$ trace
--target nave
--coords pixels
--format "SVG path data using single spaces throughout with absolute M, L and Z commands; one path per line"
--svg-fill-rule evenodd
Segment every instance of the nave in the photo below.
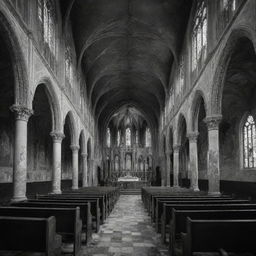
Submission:
M 107 220 L 103 225 L 99 233 L 93 235 L 93 242 L 83 251 L 85 255 L 96 256 L 126 255 L 128 256 L 132 255 L 137 256 L 164 256 L 168 255 L 168 250 L 167 246 L 162 244 L 159 234 L 156 233 L 153 227 L 149 216 L 142 203 L 141 196 L 139 195 L 121 195 L 113 211 L 109 216 Z

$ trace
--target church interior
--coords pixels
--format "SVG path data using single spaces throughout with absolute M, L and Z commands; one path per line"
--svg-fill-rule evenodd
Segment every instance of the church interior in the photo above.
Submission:
M 0 5 L 0 256 L 72 256 L 236 256 L 249 256 L 256 255 L 255 233 L 256 225 L 256 0 L 250 0 L 10 0 L 1 0 Z

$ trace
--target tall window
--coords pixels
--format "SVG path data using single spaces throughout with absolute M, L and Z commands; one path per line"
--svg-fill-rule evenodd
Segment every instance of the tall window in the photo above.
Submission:
M 66 47 L 65 66 L 65 71 L 67 80 L 72 87 L 73 84 L 73 77 L 74 75 L 72 61 L 72 56 L 71 47 L 69 46 Z
M 117 146 L 120 146 L 121 140 L 121 132 L 122 131 L 118 130 L 117 139 Z
M 131 130 L 132 129 L 128 128 L 126 130 L 126 146 L 131 146 Z
M 196 14 L 194 18 L 193 24 L 192 39 L 192 71 L 194 71 L 198 66 L 199 65 L 201 66 L 206 57 L 207 43 L 207 10 L 206 1 L 204 0 L 198 0 L 197 3 Z
M 256 140 L 255 121 L 253 117 L 254 116 L 249 115 L 246 120 L 243 127 L 243 157 L 244 163 L 243 161 L 244 168 L 255 168 L 256 166 Z
M 43 35 L 43 39 L 44 43 L 48 46 L 52 54 L 55 55 L 55 39 L 56 41 L 55 34 L 55 13 L 54 2 L 51 0 L 39 0 L 37 1 L 38 5 L 38 17 L 42 31 Z
M 139 142 L 138 130 L 136 130 L 136 142 L 134 143 L 138 144 Z
M 146 131 L 146 147 L 151 147 L 151 133 L 149 128 L 147 128 Z
M 178 69 L 177 79 L 176 86 L 176 90 L 177 96 L 182 95 L 184 90 L 184 57 L 182 56 L 180 60 L 179 66 Z
M 217 21 L 217 35 L 220 36 L 227 25 L 231 20 L 233 17 L 239 6 L 243 1 L 244 0 L 219 0 L 218 5 L 219 3 L 218 11 L 219 13 Z
M 111 137 L 110 128 L 107 128 L 107 147 L 110 147 L 111 143 Z

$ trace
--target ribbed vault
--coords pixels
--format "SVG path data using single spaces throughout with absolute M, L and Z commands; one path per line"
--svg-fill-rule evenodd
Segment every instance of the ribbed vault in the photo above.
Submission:
M 192 1 L 188 0 L 104 0 L 64 0 L 61 6 L 64 20 L 71 20 L 72 28 L 76 50 L 78 67 L 81 67 L 86 79 L 86 89 L 90 104 L 100 127 L 106 125 L 105 123 L 118 108 L 128 104 L 132 104 L 144 112 L 151 123 L 157 126 L 160 113 L 164 106 L 166 96 L 169 90 L 169 83 L 172 66 L 177 59 L 182 42 Z

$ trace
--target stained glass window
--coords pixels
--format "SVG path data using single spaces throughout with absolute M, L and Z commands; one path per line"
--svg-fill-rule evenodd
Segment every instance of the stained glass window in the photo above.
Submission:
M 110 128 L 107 128 L 107 147 L 110 147 L 111 143 L 111 137 Z
M 128 128 L 126 130 L 126 146 L 131 146 L 131 130 L 132 129 Z
M 48 46 L 51 52 L 55 55 L 55 14 L 54 3 L 50 0 L 38 0 L 38 19 L 42 28 L 43 38 L 44 41 Z
M 151 133 L 149 128 L 147 128 L 146 131 L 146 147 L 151 147 Z
M 65 69 L 66 77 L 71 86 L 73 85 L 73 76 L 74 74 L 72 62 L 72 58 L 71 47 L 69 46 L 66 47 L 65 62 Z
M 253 116 L 249 115 L 247 118 L 243 128 L 243 150 L 244 164 L 244 168 L 255 168 L 256 166 L 256 139 L 255 122 Z
M 117 146 L 120 146 L 121 138 L 121 134 L 120 130 L 118 130 L 117 139 Z
M 207 8 L 205 0 L 197 0 L 197 5 L 196 14 L 194 19 L 192 37 L 192 71 L 194 71 L 198 65 L 199 62 L 203 62 L 204 61 L 206 56 L 207 40 Z

